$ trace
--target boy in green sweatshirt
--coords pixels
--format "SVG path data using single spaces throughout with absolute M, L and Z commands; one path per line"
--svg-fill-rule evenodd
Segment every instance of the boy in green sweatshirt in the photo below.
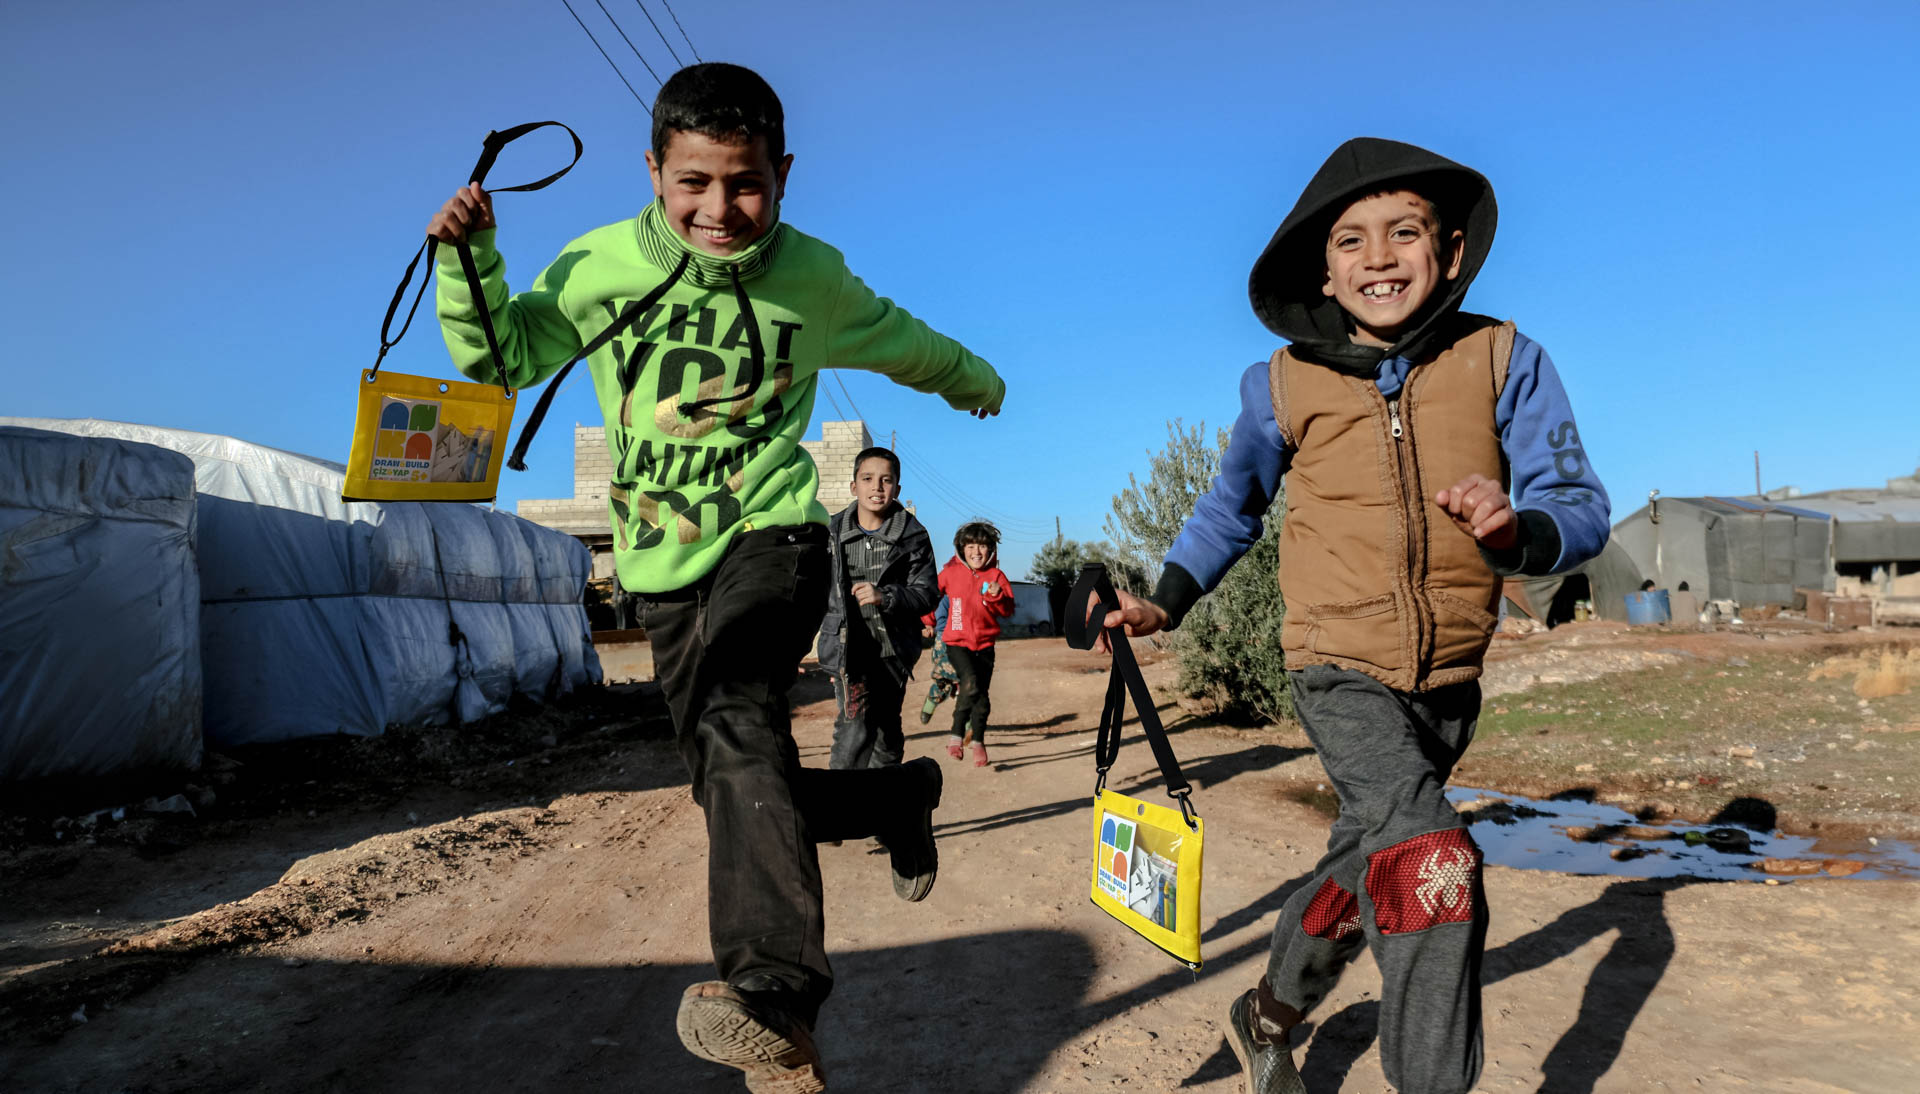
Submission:
M 722 980 L 695 984 L 682 996 L 676 1028 L 688 1050 L 741 1071 L 751 1092 L 824 1091 L 824 1073 L 810 1034 L 830 984 L 815 843 L 877 836 L 890 851 L 895 892 L 917 902 L 931 889 L 937 865 L 930 818 L 942 789 L 939 766 L 929 759 L 882 769 L 826 770 L 800 767 L 785 697 L 823 616 L 828 591 L 829 548 L 815 465 L 798 445 L 810 418 L 821 368 L 869 369 L 984 418 L 999 411 L 1006 387 L 988 363 L 873 292 L 847 270 L 840 252 L 778 220 L 789 169 L 780 100 L 757 73 L 713 62 L 682 69 L 664 84 L 655 105 L 648 165 L 655 198 L 639 216 L 594 230 L 567 245 L 527 291 L 509 295 L 489 196 L 474 184 L 457 191 L 428 225 L 436 239 L 469 240 L 512 385 L 524 389 L 548 377 L 635 301 L 652 300 L 620 334 L 589 358 L 615 469 L 608 498 L 619 581 L 638 598 L 679 744 L 709 828 L 709 934 Z M 441 264 L 437 311 L 455 365 L 475 379 L 495 378 L 476 307 L 455 258 Z

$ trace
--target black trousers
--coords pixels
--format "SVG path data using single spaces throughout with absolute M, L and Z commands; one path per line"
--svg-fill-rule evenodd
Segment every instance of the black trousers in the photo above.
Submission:
M 948 656 L 958 678 L 956 704 L 953 717 L 952 735 L 965 737 L 970 727 L 972 740 L 982 744 L 990 710 L 990 689 L 995 663 L 995 650 L 992 646 L 979 650 L 972 650 L 956 645 L 948 645 Z
M 792 735 L 788 693 L 824 614 L 828 577 L 827 533 L 823 526 L 807 525 L 741 532 L 709 575 L 682 590 L 641 596 L 642 615 L 695 799 L 705 812 L 709 839 L 709 927 L 714 958 L 722 978 L 738 989 L 776 997 L 777 1004 L 811 1026 L 833 983 L 825 952 L 821 879 L 815 843 L 880 835 L 889 822 L 919 808 L 922 788 L 903 767 L 840 771 L 802 768 Z

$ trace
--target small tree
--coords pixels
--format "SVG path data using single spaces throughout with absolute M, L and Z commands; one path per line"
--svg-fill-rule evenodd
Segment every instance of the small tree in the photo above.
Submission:
M 1195 606 L 1172 637 L 1171 647 L 1181 659 L 1178 685 L 1185 694 L 1213 699 L 1228 716 L 1276 721 L 1292 714 L 1280 636 L 1284 607 L 1277 580 L 1279 531 L 1284 514 L 1283 496 L 1266 513 L 1262 537 L 1224 576 L 1216 589 Z M 1168 424 L 1169 442 L 1161 452 L 1152 455 L 1146 483 L 1129 474 L 1129 486 L 1115 497 L 1106 529 L 1119 551 L 1143 572 L 1155 572 L 1218 470 L 1231 434 L 1218 430 L 1213 445 L 1205 442 L 1204 425 L 1188 428 L 1178 419 Z
M 1095 562 L 1104 563 L 1116 586 L 1135 593 L 1145 593 L 1152 589 L 1148 571 L 1126 552 L 1122 551 L 1109 542 L 1081 542 L 1057 537 L 1035 552 L 1029 567 L 1028 579 L 1045 585 L 1072 584 L 1085 564 Z
M 1034 553 L 1029 565 L 1028 580 L 1050 586 L 1064 582 L 1072 582 L 1086 559 L 1085 547 L 1082 543 L 1057 536 Z

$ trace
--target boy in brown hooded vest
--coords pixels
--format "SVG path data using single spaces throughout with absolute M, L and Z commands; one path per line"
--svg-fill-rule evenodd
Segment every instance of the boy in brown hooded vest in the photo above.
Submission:
M 1104 621 L 1138 636 L 1174 626 L 1262 534 L 1264 514 L 1286 480 L 1280 575 L 1286 613 L 1282 638 L 1295 708 L 1342 803 L 1324 858 L 1279 914 L 1266 975 L 1228 1008 L 1228 1040 L 1244 1066 L 1249 1094 L 1295 1094 L 1305 1091 L 1288 1049 L 1288 1033 L 1324 998 L 1359 945 L 1369 945 L 1382 974 L 1380 1049 L 1385 1076 L 1401 1091 L 1435 1094 L 1469 1091 L 1481 1070 L 1480 966 L 1487 920 L 1478 849 L 1443 794 L 1448 775 L 1471 739 L 1480 704 L 1479 678 L 1505 575 L 1559 573 L 1596 555 L 1609 534 L 1609 503 L 1582 450 L 1565 393 L 1547 355 L 1512 325 L 1458 310 L 1491 245 L 1497 213 L 1491 187 L 1478 172 L 1408 144 L 1362 137 L 1341 145 L 1316 174 L 1255 265 L 1249 287 L 1255 314 L 1290 344 L 1241 376 L 1242 407 L 1218 476 L 1175 542 L 1152 599 L 1128 597 Z

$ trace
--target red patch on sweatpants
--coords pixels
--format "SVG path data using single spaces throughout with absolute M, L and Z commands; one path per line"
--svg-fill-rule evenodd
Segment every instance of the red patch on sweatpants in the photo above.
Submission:
M 1373 902 L 1376 924 L 1383 935 L 1419 931 L 1444 923 L 1471 921 L 1480 884 L 1481 853 L 1463 827 L 1432 832 L 1398 843 L 1369 855 L 1365 886 Z
M 1361 930 L 1360 911 L 1356 897 L 1328 878 L 1316 893 L 1302 915 L 1301 928 L 1306 934 L 1331 941 L 1337 941 Z

